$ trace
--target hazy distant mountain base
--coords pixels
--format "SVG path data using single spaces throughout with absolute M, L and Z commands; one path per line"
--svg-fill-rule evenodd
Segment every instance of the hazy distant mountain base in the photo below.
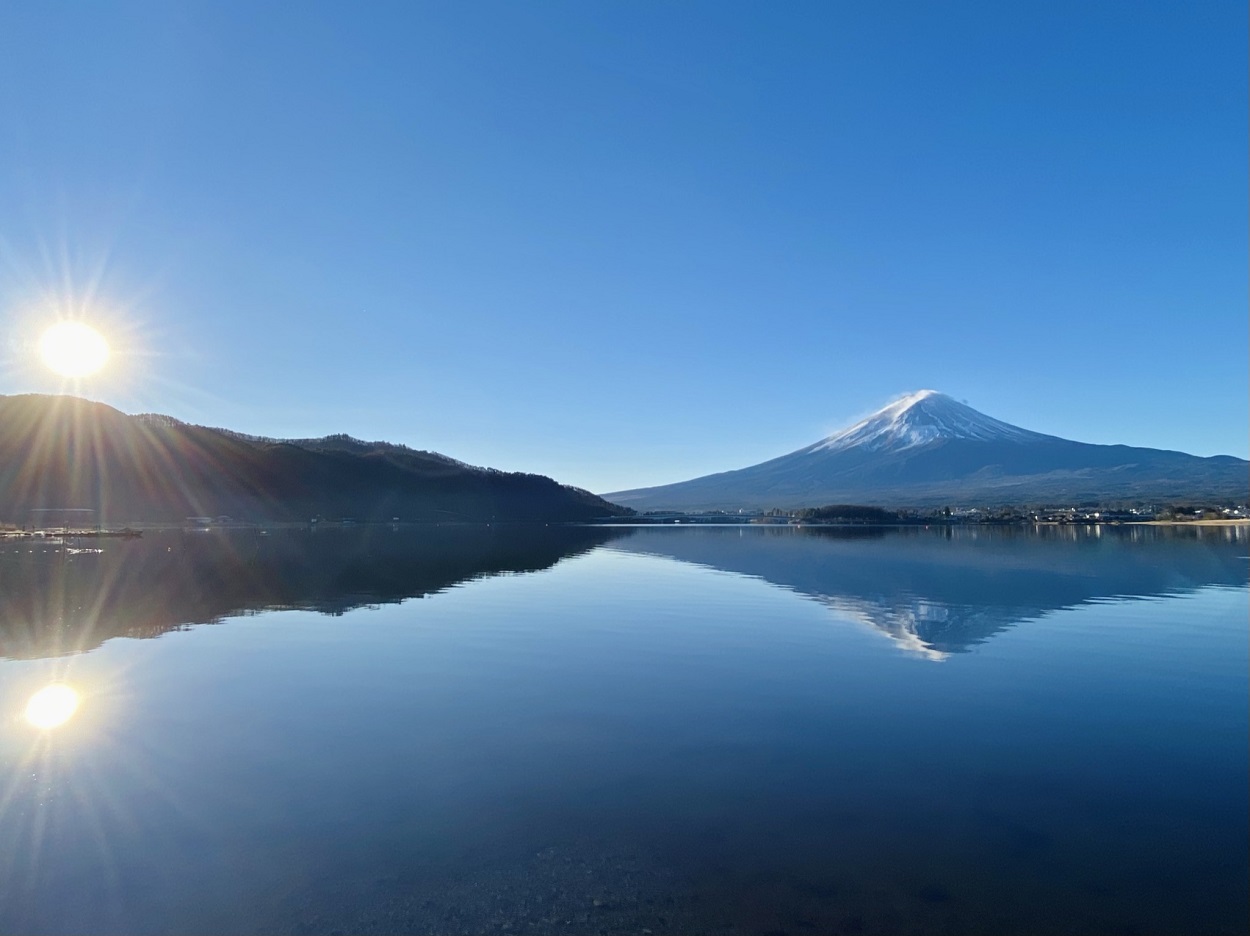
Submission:
M 792 508 L 832 503 L 874 504 L 893 507 L 937 507 L 949 504 L 991 505 L 1084 502 L 1212 500 L 1245 502 L 1250 495 L 1250 462 L 1230 456 L 1199 457 L 1173 451 L 1081 443 L 1037 433 L 995 420 L 940 393 L 924 391 L 904 398 L 846 430 L 799 451 L 753 466 L 669 485 L 605 494 L 609 500 L 640 510 L 688 510 Z
M 0 521 L 23 524 L 73 509 L 92 511 L 81 515 L 84 523 L 117 524 L 184 520 L 188 517 L 226 517 L 249 521 L 306 521 L 313 517 L 417 521 L 581 521 L 628 513 L 598 497 L 543 476 L 472 467 L 442 455 L 384 443 L 368 443 L 342 436 L 292 441 L 253 438 L 224 430 L 187 425 L 167 416 L 129 416 L 103 404 L 65 396 L 24 395 L 0 397 Z
M 757 486 L 753 477 L 727 477 L 744 473 L 750 469 L 667 486 L 607 494 L 606 498 L 638 510 L 671 509 L 694 510 L 793 508 L 834 501 L 933 509 L 948 504 L 997 505 L 1134 501 L 1243 501 L 1248 498 L 1244 462 L 1229 466 L 1198 466 L 1196 470 L 1152 476 L 1150 465 L 1127 465 L 1101 469 L 1093 468 L 1010 475 L 995 465 L 947 482 L 907 483 L 887 480 L 858 482 L 811 479 L 807 484 L 800 480 Z

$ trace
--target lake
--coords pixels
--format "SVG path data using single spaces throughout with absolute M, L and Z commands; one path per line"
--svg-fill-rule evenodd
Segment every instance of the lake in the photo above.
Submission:
M 1120 933 L 1244 933 L 1248 921 L 1248 530 L 1244 527 L 855 528 L 722 527 L 472 528 L 150 532 L 137 541 L 0 540 L 0 928 L 5 933 Z M 62 725 L 40 729 L 26 717 L 29 700 L 51 683 L 72 687 L 79 705 Z

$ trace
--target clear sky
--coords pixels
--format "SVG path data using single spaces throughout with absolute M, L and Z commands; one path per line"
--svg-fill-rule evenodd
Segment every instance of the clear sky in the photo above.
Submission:
M 76 389 L 130 412 L 153 411 L 264 435 L 296 437 L 341 432 L 437 450 L 469 462 L 542 473 L 601 492 L 740 467 L 804 446 L 905 391 L 935 387 L 1000 419 L 1074 439 L 1247 455 L 1247 10 L 1243 0 L 1015 3 L 715 2 L 170 3 L 143 3 L 0 3 L 0 392 L 57 391 L 63 384 L 35 362 L 34 344 L 46 324 L 70 313 L 97 323 L 116 349 L 108 368 Z

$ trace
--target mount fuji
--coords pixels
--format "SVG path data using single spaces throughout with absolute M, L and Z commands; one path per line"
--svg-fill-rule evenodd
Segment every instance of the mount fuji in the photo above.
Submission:
M 923 390 L 903 396 L 863 420 L 803 449 L 753 466 L 667 485 L 604 494 L 606 500 L 640 510 L 694 510 L 809 507 L 834 503 L 867 503 L 896 507 L 930 507 L 952 504 L 991 506 L 1009 504 L 1210 499 L 1246 501 L 1250 492 L 1250 462 L 1230 456 L 1199 457 L 1179 452 L 1136 447 L 1082 443 L 1024 429 L 993 418 L 934 390 Z

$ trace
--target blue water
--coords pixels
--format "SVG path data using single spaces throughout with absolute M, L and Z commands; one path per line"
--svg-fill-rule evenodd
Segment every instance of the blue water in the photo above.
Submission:
M 75 553 L 60 545 L 0 540 L 0 932 L 18 933 L 505 932 L 946 933 L 1243 933 L 1249 893 L 1246 528 L 838 531 L 721 527 L 575 530 L 164 533 Z M 51 681 L 74 686 L 82 704 L 65 725 L 40 731 L 23 717 L 28 698 Z

